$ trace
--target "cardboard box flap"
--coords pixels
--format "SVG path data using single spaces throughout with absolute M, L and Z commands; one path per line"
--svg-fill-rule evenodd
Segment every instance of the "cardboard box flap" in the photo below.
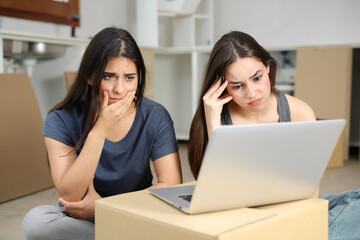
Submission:
M 194 232 L 196 232 L 212 236 L 216 236 L 220 234 L 236 228 L 240 228 L 267 219 L 277 216 L 275 212 L 265 209 L 245 208 L 193 215 L 188 215 L 168 204 L 154 196 L 146 190 L 137 192 L 129 193 L 102 199 L 96 201 L 96 205 L 109 207 L 114 209 L 114 211 L 119 211 L 125 214 L 135 215 L 143 218 L 147 218 L 151 221 L 156 221 L 160 224 L 162 223 Z M 202 223 L 206 221 L 206 225 Z

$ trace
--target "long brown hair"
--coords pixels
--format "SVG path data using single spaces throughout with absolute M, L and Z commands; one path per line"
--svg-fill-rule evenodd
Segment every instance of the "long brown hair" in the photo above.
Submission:
M 139 48 L 133 37 L 125 30 L 113 27 L 108 27 L 96 34 L 89 44 L 83 55 L 76 78 L 67 95 L 64 100 L 59 103 L 49 111 L 51 112 L 55 110 L 62 109 L 70 106 L 79 108 L 83 107 L 87 115 L 84 125 L 84 130 L 75 148 L 75 150 L 79 148 L 98 119 L 101 108 L 101 99 L 99 93 L 100 84 L 103 78 L 104 72 L 107 64 L 110 59 L 116 57 L 125 57 L 133 61 L 136 65 L 138 77 L 138 85 L 137 85 L 135 106 L 141 103 L 145 87 L 146 70 L 142 56 Z M 92 83 L 92 85 L 88 84 L 89 79 Z
M 203 97 L 213 83 L 218 79 L 224 77 L 226 68 L 239 58 L 254 57 L 263 63 L 266 67 L 270 66 L 269 76 L 271 88 L 271 92 L 276 93 L 275 84 L 277 69 L 277 61 L 261 46 L 257 42 L 253 37 L 245 33 L 237 31 L 232 31 L 222 36 L 220 40 L 214 45 L 208 62 L 203 85 L 201 92 L 197 110 L 196 111 L 191 125 L 188 144 L 188 159 L 193 176 L 194 176 L 196 180 L 200 169 L 203 157 L 208 141 L 208 137 L 204 109 Z

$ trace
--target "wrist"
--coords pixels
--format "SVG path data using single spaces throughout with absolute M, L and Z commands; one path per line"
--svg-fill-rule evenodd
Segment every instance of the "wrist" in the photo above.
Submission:
M 207 127 L 208 137 L 210 138 L 212 131 L 216 128 L 220 126 L 221 126 L 221 120 L 217 120 L 219 121 L 207 121 Z
M 96 128 L 96 124 L 90 131 L 88 135 L 89 136 L 93 136 L 97 138 L 104 138 L 105 140 L 106 136 L 106 131 L 103 130 L 97 127 Z

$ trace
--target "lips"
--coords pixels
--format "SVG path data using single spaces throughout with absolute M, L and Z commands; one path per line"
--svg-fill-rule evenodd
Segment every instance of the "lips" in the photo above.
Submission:
M 262 98 L 255 100 L 249 103 L 248 104 L 248 105 L 253 106 L 257 106 L 261 104 L 262 100 Z
M 123 98 L 110 98 L 109 101 L 111 103 L 116 103 L 116 102 L 121 100 Z
M 123 98 L 110 98 L 110 100 L 114 101 L 118 101 L 122 99 Z

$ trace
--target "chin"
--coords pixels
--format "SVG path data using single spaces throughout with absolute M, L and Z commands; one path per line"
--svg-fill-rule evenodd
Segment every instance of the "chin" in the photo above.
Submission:
M 253 109 L 250 110 L 257 113 L 264 111 L 264 108 L 255 108 Z
M 261 112 L 265 110 L 265 106 L 263 103 L 257 106 L 250 106 L 248 105 L 244 108 L 247 109 L 248 111 L 257 112 Z

